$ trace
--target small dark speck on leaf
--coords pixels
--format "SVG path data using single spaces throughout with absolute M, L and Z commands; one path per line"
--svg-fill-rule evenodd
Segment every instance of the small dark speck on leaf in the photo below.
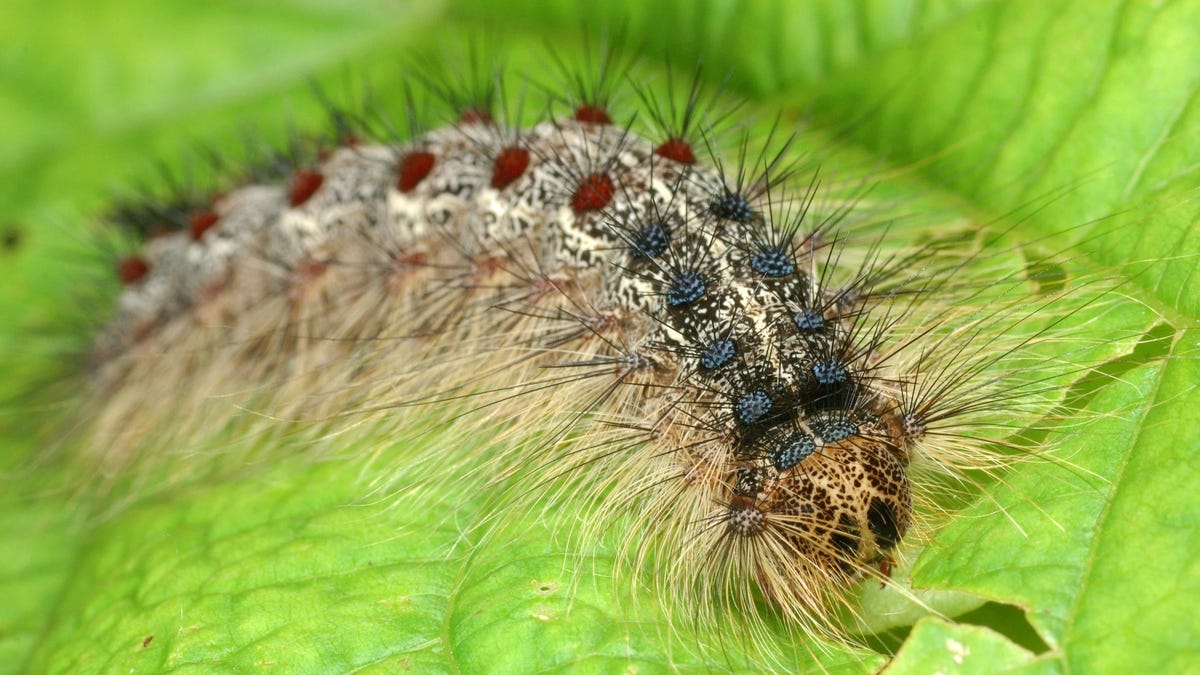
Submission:
M 153 635 L 148 635 L 142 642 L 142 648 L 144 649 L 148 647 L 154 639 L 156 637 Z
M 10 225 L 0 228 L 0 248 L 7 252 L 15 251 L 22 242 L 22 234 L 20 230 L 13 226 Z

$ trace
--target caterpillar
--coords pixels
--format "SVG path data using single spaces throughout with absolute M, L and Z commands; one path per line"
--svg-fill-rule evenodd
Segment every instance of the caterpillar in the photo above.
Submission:
M 911 474 L 914 455 L 934 456 L 945 473 L 1003 462 L 966 443 L 943 449 L 924 441 L 1014 396 L 1013 378 L 986 372 L 998 357 L 971 344 L 974 334 L 1012 318 L 969 301 L 1012 302 L 972 285 L 954 289 L 955 257 L 939 262 L 935 246 L 889 258 L 870 250 L 855 263 L 832 229 L 847 213 L 820 203 L 816 185 L 794 197 L 783 191 L 795 168 L 781 165 L 787 147 L 756 156 L 744 149 L 731 176 L 696 160 L 708 138 L 688 137 L 700 81 L 694 81 L 686 104 L 660 127 L 674 130 L 651 141 L 613 122 L 603 87 L 604 60 L 596 92 L 580 92 L 568 113 L 527 129 L 508 121 L 490 91 L 458 111 L 458 121 L 391 146 L 365 142 L 366 128 L 345 129 L 335 150 L 295 166 L 281 182 L 236 187 L 209 204 L 180 195 L 171 206 L 117 214 L 138 230 L 172 223 L 179 232 L 155 237 L 141 255 L 120 262 L 126 288 L 100 350 L 98 433 L 108 454 L 135 454 L 110 427 L 156 429 L 164 424 L 153 417 L 229 395 L 234 383 L 212 379 L 210 363 L 227 363 L 236 382 L 315 389 L 318 406 L 289 412 L 295 419 L 317 419 L 361 406 L 382 409 L 468 398 L 496 408 L 484 421 L 511 426 L 528 406 L 548 410 L 550 398 L 583 402 L 559 431 L 540 443 L 513 429 L 510 450 L 495 457 L 404 457 L 406 471 L 427 460 L 440 481 L 489 474 L 481 489 L 499 490 L 530 461 L 547 473 L 566 473 L 575 504 L 598 513 L 585 528 L 611 527 L 617 513 L 634 512 L 629 556 L 655 569 L 656 581 L 682 595 L 667 603 L 703 602 L 750 609 L 755 592 L 804 632 L 839 637 L 830 621 L 846 588 L 863 577 L 887 578 L 896 547 L 912 526 L 922 495 Z M 160 411 L 121 386 L 172 372 L 187 392 Z M 403 393 L 370 405 L 363 394 L 376 379 L 393 382 Z M 552 508 L 559 501 L 517 479 L 516 489 L 537 498 L 509 508 Z M 904 320 L 918 312 L 947 313 L 962 317 L 911 325 Z M 1010 368 L 1029 361 L 991 338 Z M 344 362 L 328 399 L 312 377 L 328 381 Z M 399 369 L 387 351 L 415 366 Z M 499 380 L 479 376 L 486 362 Z M 198 356 L 180 365 L 178 351 Z
M 572 542 L 603 542 L 617 531 L 618 570 L 656 588 L 670 625 L 712 630 L 739 616 L 741 636 L 770 653 L 779 631 L 813 658 L 812 639 L 845 640 L 842 611 L 855 612 L 849 590 L 863 579 L 888 585 L 899 542 L 926 537 L 942 506 L 936 493 L 1012 462 L 994 446 L 1032 444 L 994 414 L 1001 404 L 1031 429 L 1061 400 L 1065 382 L 1087 371 L 1093 345 L 1073 346 L 1048 360 L 1040 350 L 1060 338 L 1062 292 L 1040 278 L 1041 256 L 1006 269 L 988 269 L 1002 238 L 950 226 L 898 245 L 867 199 L 835 180 L 796 181 L 811 171 L 774 127 L 763 140 L 688 127 L 695 101 L 648 127 L 623 123 L 604 87 L 580 87 L 532 127 L 503 104 L 510 87 L 480 95 L 438 91 L 452 115 L 448 122 L 402 139 L 377 132 L 361 114 L 337 110 L 334 136 L 296 144 L 281 168 L 245 174 L 216 196 L 210 190 L 137 205 L 116 217 L 134 230 L 171 229 L 119 264 L 125 291 L 95 353 L 94 399 L 84 447 L 102 467 L 123 472 L 150 459 L 145 449 L 179 443 L 187 455 L 219 436 L 250 447 L 280 436 L 316 451 L 355 446 L 355 428 L 407 442 L 448 432 L 450 445 L 488 436 L 494 441 L 479 450 L 358 448 L 353 461 L 398 464 L 376 487 L 394 509 L 432 508 L 451 514 L 479 500 L 483 545 L 510 536 L 512 512 L 552 519 L 556 510 L 579 509 L 562 527 Z M 186 382 L 167 400 L 130 383 Z M 174 419 L 180 409 L 198 411 L 187 426 Z M 668 97 L 645 93 L 650 109 Z M 789 667 L 772 652 L 767 667 Z

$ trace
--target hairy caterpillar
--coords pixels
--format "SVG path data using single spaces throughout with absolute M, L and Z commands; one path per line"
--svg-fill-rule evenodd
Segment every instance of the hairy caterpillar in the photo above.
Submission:
M 322 336 L 328 336 L 330 332 L 328 328 L 322 327 L 318 324 L 319 330 L 315 333 L 311 333 L 295 335 L 288 335 L 288 331 L 286 328 L 276 331 L 275 336 L 277 336 L 281 345 L 287 346 L 285 341 L 284 343 L 284 336 L 288 339 L 303 340 L 307 340 L 313 342 L 317 342 L 321 340 L 313 339 L 313 335 Z M 320 413 L 318 409 L 311 406 L 307 406 L 300 408 L 300 414 L 296 414 L 295 418 L 308 419 L 320 419 Z M 301 375 L 312 371 L 316 366 L 305 365 L 295 369 Z M 262 410 L 269 411 L 271 410 L 270 406 L 251 406 L 254 411 Z M 385 395 L 384 401 L 406 401 L 407 399 L 402 396 L 396 396 L 396 398 L 388 399 Z M 481 435 L 484 429 L 494 429 L 494 425 L 480 425 L 480 433 Z M 307 319 L 313 318 L 319 320 L 320 316 L 314 317 L 296 317 L 296 321 L 307 321 Z M 545 376 L 535 372 L 533 382 L 539 381 L 538 378 L 542 378 L 544 381 Z M 324 392 L 324 390 L 329 390 L 328 383 L 323 383 L 325 387 L 324 389 L 318 387 L 317 392 Z M 300 390 L 305 387 L 301 383 L 295 384 L 296 389 Z M 208 354 L 202 352 L 200 358 L 209 358 Z M 289 328 L 292 325 L 293 319 L 289 318 L 287 324 Z M 286 414 L 280 414 L 281 418 L 287 419 L 291 418 Z M 269 350 L 269 348 L 274 347 L 274 345 L 269 345 L 264 347 L 264 350 Z M 226 344 L 234 344 L 235 341 L 228 341 L 227 339 Z M 323 363 L 319 360 L 314 360 L 314 364 Z M 482 394 L 476 397 L 476 400 L 479 400 L 479 396 L 486 396 L 486 394 Z M 315 351 L 317 346 L 315 345 L 310 345 Z M 450 390 L 450 388 L 446 386 L 446 390 Z M 439 390 L 437 389 L 425 389 L 430 390 Z M 384 337 L 391 337 L 395 335 L 387 336 Z M 469 424 L 469 418 L 463 418 L 467 419 Z M 886 316 L 886 312 L 884 312 L 884 316 Z M 249 348 L 244 346 L 241 348 Z M 379 387 L 383 387 L 382 383 Z M 513 399 L 517 401 L 521 399 Z M 855 269 L 852 266 L 851 269 Z
M 283 418 L 318 419 L 363 407 L 378 411 L 464 399 L 488 411 L 475 433 L 521 421 L 523 407 L 546 409 L 553 398 L 583 403 L 547 441 L 535 442 L 513 427 L 509 450 L 495 457 L 455 456 L 440 449 L 430 457 L 403 457 L 405 473 L 428 461 L 440 484 L 484 474 L 483 488 L 498 491 L 531 461 L 548 473 L 564 473 L 577 502 L 600 513 L 585 529 L 611 529 L 615 514 L 633 511 L 631 556 L 654 568 L 662 587 L 696 596 L 671 599 L 753 611 L 755 590 L 804 632 L 838 635 L 830 620 L 849 584 L 867 575 L 886 579 L 894 550 L 916 516 L 908 468 L 914 453 L 933 456 L 937 472 L 1004 463 L 971 446 L 924 447 L 926 436 L 1009 399 L 1036 406 L 1038 389 L 1022 392 L 1007 370 L 1032 361 L 992 337 L 985 355 L 972 342 L 983 329 L 1015 330 L 1012 301 L 972 284 L 954 287 L 958 255 L 940 260 L 935 247 L 886 259 L 874 250 L 854 262 L 832 228 L 848 208 L 835 206 L 811 225 L 818 192 L 783 197 L 791 169 L 779 165 L 785 149 L 743 155 L 728 177 L 696 161 L 700 138 L 688 136 L 695 97 L 663 126 L 679 132 L 650 142 L 614 124 L 602 97 L 574 100 L 570 116 L 522 129 L 490 105 L 491 92 L 458 111 L 458 123 L 422 134 L 409 144 L 385 146 L 360 141 L 370 130 L 349 128 L 341 148 L 292 168 L 280 183 L 235 188 L 209 205 L 200 200 L 118 216 L 140 230 L 171 223 L 182 231 L 152 239 L 144 255 L 121 262 L 126 291 L 100 352 L 98 446 L 117 460 L 143 442 L 137 431 L 171 426 L 152 417 L 230 397 L 234 382 L 210 381 L 210 363 L 230 363 L 235 383 L 261 382 L 245 405 Z M 164 376 L 189 384 L 160 411 L 119 383 Z M 312 393 L 276 411 L 274 387 L 302 387 Z M 523 477 L 514 488 L 537 497 L 521 510 L 555 507 Z M 374 382 L 393 382 L 400 394 L 371 401 Z M 916 312 L 955 313 L 963 317 L 907 324 Z M 994 349 L 1005 355 L 1003 378 L 988 373 Z M 204 415 L 205 424 L 225 426 L 218 415 Z M 178 352 L 203 356 L 179 363 Z M 700 604 L 679 613 L 709 612 Z

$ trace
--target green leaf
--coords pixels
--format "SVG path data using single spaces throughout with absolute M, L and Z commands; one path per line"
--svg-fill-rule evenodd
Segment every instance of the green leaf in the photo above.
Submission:
M 831 163 L 885 170 L 885 193 L 981 223 L 1008 216 L 1018 241 L 1069 250 L 1073 273 L 1123 274 L 1125 300 L 1107 304 L 1082 325 L 1094 339 L 1142 334 L 1138 350 L 1114 343 L 1104 367 L 1071 390 L 1092 415 L 1062 431 L 1058 460 L 1021 467 L 939 533 L 913 570 L 914 583 L 1020 607 L 1047 648 L 1039 654 L 1008 639 L 1020 629 L 999 620 L 975 627 L 928 619 L 918 622 L 891 665 L 893 671 L 1032 669 L 1059 672 L 1179 672 L 1200 660 L 1193 606 L 1200 594 L 1197 493 L 1197 285 L 1190 282 L 1200 244 L 1193 186 L 1200 157 L 1198 3 L 792 2 L 602 3 L 587 9 L 568 2 L 464 3 L 446 15 L 440 5 L 334 2 L 111 2 L 12 2 L 1 8 L 0 113 L 0 233 L 19 232 L 20 245 L 0 255 L 0 377 L 22 393 L 0 412 L 0 594 L 0 671 L 248 670 L 272 666 L 287 671 L 711 670 L 747 665 L 738 641 L 665 630 L 663 608 L 611 580 L 612 550 L 573 551 L 546 521 L 519 523 L 522 535 L 476 547 L 459 535 L 477 502 L 452 515 L 371 497 L 369 487 L 388 461 L 365 466 L 350 449 L 325 462 L 296 461 L 251 467 L 240 480 L 222 472 L 140 498 L 104 497 L 74 490 L 45 428 L 66 423 L 58 405 L 66 394 L 47 380 L 80 367 L 61 354 L 86 342 L 91 309 L 71 301 L 94 280 L 95 263 L 80 265 L 87 224 L 117 190 L 154 174 L 153 157 L 172 165 L 198 142 L 233 148 L 244 123 L 280 139 L 290 115 L 303 126 L 320 116 L 304 89 L 314 71 L 325 83 L 362 69 L 375 84 L 400 81 L 408 52 L 444 48 L 450 25 L 505 34 L 501 49 L 526 64 L 529 45 L 552 39 L 564 51 L 578 47 L 580 26 L 623 25 L 654 73 L 665 51 L 677 65 L 702 57 L 714 81 L 733 67 L 732 87 L 752 100 L 747 112 L 769 119 L 775 109 L 803 110 L 834 132 Z M 872 652 L 821 653 L 825 669 L 872 670 L 885 659 Z M 364 432 L 355 439 L 395 461 L 411 451 Z M 812 660 L 798 640 L 792 664 Z M 801 141 L 826 144 L 820 132 Z
M 992 673 L 1009 672 L 1033 662 L 1034 655 L 993 632 L 984 628 L 962 624 L 957 625 L 934 619 L 924 619 L 917 624 L 903 647 L 886 671 L 891 675 L 900 675 L 906 673 Z

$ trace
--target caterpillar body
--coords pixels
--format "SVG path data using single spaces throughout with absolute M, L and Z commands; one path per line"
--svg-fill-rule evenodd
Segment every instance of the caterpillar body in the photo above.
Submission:
M 146 448 L 180 443 L 189 451 L 204 437 L 307 428 L 311 445 L 329 448 L 365 419 L 409 440 L 453 424 L 457 435 L 494 437 L 486 453 L 440 446 L 403 452 L 395 474 L 429 476 L 416 487 L 374 486 L 398 507 L 455 511 L 458 502 L 484 495 L 484 517 L 464 529 L 505 536 L 505 513 L 580 510 L 565 526 L 580 541 L 602 541 L 620 528 L 618 567 L 654 587 L 673 619 L 711 629 L 730 623 L 759 642 L 763 667 L 788 668 L 769 643 L 775 621 L 795 640 L 853 642 L 856 583 L 889 584 L 903 541 L 925 539 L 946 510 L 947 493 L 1036 449 L 1022 434 L 1051 412 L 1084 356 L 1065 363 L 1040 357 L 1037 346 L 1055 334 L 1064 289 L 1039 287 L 1035 262 L 989 267 L 1001 237 L 944 223 L 900 244 L 852 179 L 823 181 L 777 125 L 765 138 L 738 137 L 735 164 L 719 152 L 729 140 L 697 116 L 698 78 L 682 108 L 641 91 L 658 125 L 619 124 L 606 87 L 582 87 L 563 112 L 530 124 L 489 86 L 478 96 L 439 93 L 454 106 L 452 121 L 401 140 L 379 131 L 364 114 L 336 110 L 336 133 L 296 147 L 282 172 L 247 173 L 225 191 L 183 191 L 166 202 L 119 210 L 116 222 L 152 237 L 118 266 L 124 289 L 95 347 L 84 447 L 107 470 L 119 473 L 145 459 Z M 137 383 L 170 382 L 170 399 Z M 198 411 L 186 425 L 177 419 L 182 409 Z

